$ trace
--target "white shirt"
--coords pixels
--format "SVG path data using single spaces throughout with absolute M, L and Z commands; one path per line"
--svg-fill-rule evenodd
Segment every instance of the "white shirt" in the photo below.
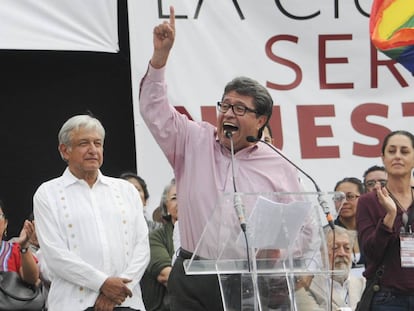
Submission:
M 348 309 L 355 310 L 356 306 L 360 299 L 365 286 L 365 279 L 362 277 L 356 277 L 350 274 L 343 284 L 341 284 L 334 279 L 332 283 L 330 278 L 326 278 L 327 276 L 318 275 L 314 277 L 308 290 L 303 287 L 294 293 L 296 296 L 297 310 L 301 311 L 328 310 L 327 304 L 329 299 L 330 291 L 329 287 L 331 283 L 333 288 L 332 305 L 332 310 L 349 310 Z
M 335 280 L 332 281 L 333 291 L 336 293 L 339 300 L 343 302 L 344 303 L 340 305 L 344 306 L 342 307 L 349 306 L 349 282 L 350 284 L 349 278 L 343 282 L 343 284 Z
M 122 306 L 145 310 L 141 294 L 139 282 L 149 261 L 150 255 L 147 226 L 143 214 L 142 202 L 136 189 L 127 181 L 120 179 L 103 176 L 100 171 L 96 182 L 92 188 L 83 180 L 77 179 L 67 168 L 62 176 L 44 183 L 39 187 L 34 196 L 34 211 L 37 235 L 47 266 L 53 274 L 53 280 L 48 297 L 49 311 L 83 310 L 94 305 L 100 288 L 105 280 L 111 276 L 133 279 L 128 285 L 134 296 L 126 299 Z
M 173 236 L 173 241 L 174 253 L 172 257 L 172 266 L 177 258 L 178 252 L 181 246 L 179 228 L 179 222 L 178 220 L 174 223 Z

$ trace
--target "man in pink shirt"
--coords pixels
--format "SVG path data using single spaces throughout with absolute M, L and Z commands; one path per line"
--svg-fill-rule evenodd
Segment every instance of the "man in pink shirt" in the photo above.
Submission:
M 273 101 L 267 89 L 251 78 L 238 77 L 227 84 L 218 107 L 219 114 L 216 128 L 207 122 L 194 122 L 178 112 L 168 102 L 165 79 L 166 63 L 175 38 L 175 24 L 174 9 L 170 7 L 170 21 L 154 27 L 154 50 L 147 72 L 141 82 L 140 99 L 140 112 L 152 134 L 162 149 L 174 170 L 177 186 L 180 226 L 181 250 L 170 275 L 168 287 L 171 299 L 172 310 L 210 311 L 223 310 L 221 297 L 217 276 L 203 275 L 204 276 L 186 275 L 183 268 L 183 260 L 191 256 L 212 213 L 221 194 L 234 191 L 231 157 L 231 141 L 225 132 L 231 132 L 234 145 L 235 159 L 235 175 L 237 191 L 250 193 L 269 192 L 292 192 L 301 191 L 296 170 L 285 160 L 265 145 L 246 141 L 247 136 L 261 138 L 263 129 L 271 117 Z

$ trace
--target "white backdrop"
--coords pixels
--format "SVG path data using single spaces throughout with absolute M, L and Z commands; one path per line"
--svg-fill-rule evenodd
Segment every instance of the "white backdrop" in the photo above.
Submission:
M 363 14 L 369 14 L 372 0 L 347 1 L 305 0 L 239 0 L 234 2 L 229 0 L 213 1 L 179 0 L 164 1 L 142 0 L 129 0 L 129 12 L 133 87 L 136 127 L 137 158 L 139 174 L 147 181 L 152 198 L 150 202 L 153 209 L 159 202 L 159 196 L 164 186 L 172 176 L 172 170 L 139 116 L 138 107 L 138 92 L 139 82 L 146 70 L 152 51 L 152 28 L 169 17 L 169 5 L 174 5 L 176 14 L 176 42 L 168 64 L 167 77 L 170 101 L 177 106 L 183 106 L 195 120 L 207 120 L 212 118 L 201 113 L 202 107 L 213 107 L 221 97 L 225 83 L 238 75 L 250 76 L 267 86 L 280 110 L 280 118 L 274 113 L 272 125 L 276 142 L 283 152 L 312 176 L 324 191 L 331 191 L 338 180 L 351 176 L 362 178 L 363 172 L 373 164 L 380 165 L 380 146 L 382 137 L 390 130 L 402 129 L 414 131 L 414 106 L 413 77 L 398 64 L 394 66 L 389 62 L 381 63 L 386 57 L 371 50 L 368 26 L 369 18 Z M 234 4 L 239 4 L 239 13 Z
M 0 49 L 45 50 L 76 50 L 87 51 L 118 52 L 117 0 L 17 0 L 0 0 Z
M 157 207 L 162 189 L 173 175 L 169 165 L 138 114 L 138 84 L 146 70 L 152 51 L 152 28 L 168 18 L 170 4 L 175 6 L 177 17 L 177 38 L 168 66 L 167 77 L 171 102 L 177 106 L 181 106 L 196 120 L 215 121 L 215 104 L 221 97 L 224 85 L 236 75 L 250 76 L 267 86 L 275 101 L 275 111 L 271 122 L 277 146 L 314 178 L 323 190 L 330 191 L 338 180 L 346 176 L 361 177 L 366 168 L 375 164 L 381 164 L 379 147 L 383 136 L 390 130 L 401 129 L 414 131 L 414 106 L 413 77 L 399 65 L 391 64 L 386 57 L 370 48 L 368 18 L 372 0 L 339 1 L 315 0 L 214 0 L 128 0 L 129 13 L 134 109 L 136 133 L 138 173 L 147 181 L 151 196 L 150 209 Z M 2 0 L 0 8 L 0 49 L 76 50 L 114 52 L 119 51 L 117 29 L 117 0 Z

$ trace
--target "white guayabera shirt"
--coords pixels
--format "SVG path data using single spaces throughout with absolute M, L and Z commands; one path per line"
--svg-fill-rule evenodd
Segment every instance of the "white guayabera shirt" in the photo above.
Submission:
M 100 288 L 106 279 L 111 276 L 122 277 L 133 280 L 127 284 L 133 294 L 132 298 L 127 298 L 121 306 L 144 310 L 139 282 L 149 261 L 150 255 L 148 237 L 148 230 L 143 213 L 142 204 L 137 191 L 130 183 L 122 179 L 107 177 L 99 173 L 96 183 L 91 187 L 83 180 L 76 178 L 67 168 L 62 176 L 43 183 L 34 194 L 34 212 L 36 223 L 36 228 L 44 259 L 53 276 L 48 298 L 49 309 L 62 311 L 83 310 L 94 305 Z

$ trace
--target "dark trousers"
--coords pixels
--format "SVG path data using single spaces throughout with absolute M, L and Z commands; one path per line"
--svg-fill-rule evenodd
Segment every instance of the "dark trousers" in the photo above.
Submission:
M 223 310 L 223 305 L 217 275 L 186 275 L 183 266 L 183 256 L 178 256 L 170 273 L 168 284 L 168 288 L 171 306 L 171 311 L 219 311 Z
M 183 263 L 184 259 L 191 259 L 191 253 L 181 251 L 170 273 L 168 283 L 171 311 L 223 311 L 223 303 L 217 275 L 186 275 L 184 270 Z M 241 275 L 233 274 L 222 278 L 223 289 L 226 300 L 226 306 L 228 310 L 255 310 L 253 293 L 252 280 L 249 278 L 241 278 Z M 264 277 L 260 277 L 258 285 L 261 293 L 262 305 L 273 308 L 279 308 L 283 310 L 289 310 L 289 295 L 287 291 L 287 285 L 284 277 L 271 275 Z M 243 307 L 240 305 L 243 301 Z
M 387 289 L 381 289 L 379 292 L 375 293 L 372 301 L 371 308 L 372 311 L 409 311 L 414 310 L 414 294 L 409 293 L 399 294 L 392 291 L 388 291 Z

